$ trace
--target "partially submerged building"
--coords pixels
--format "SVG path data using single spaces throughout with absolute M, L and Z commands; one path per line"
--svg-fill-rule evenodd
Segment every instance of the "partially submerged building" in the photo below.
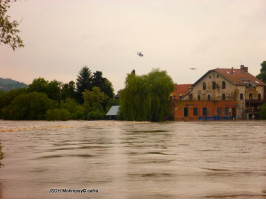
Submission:
M 172 100 L 174 104 L 174 116 L 175 120 L 186 120 L 209 119 L 253 119 L 258 117 L 259 106 L 266 102 L 266 86 L 263 82 L 252 75 L 248 72 L 248 68 L 241 64 L 240 69 L 228 68 L 219 68 L 210 70 L 192 85 L 176 85 L 176 90 L 172 94 Z M 185 88 L 186 93 L 180 91 Z
M 117 119 L 117 118 L 119 111 L 119 106 L 112 106 L 106 114 L 106 117 L 109 119 Z

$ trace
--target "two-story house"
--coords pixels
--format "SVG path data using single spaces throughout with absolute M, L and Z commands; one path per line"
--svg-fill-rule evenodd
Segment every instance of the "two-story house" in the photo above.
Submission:
M 175 120 L 185 120 L 208 119 L 236 119 L 257 118 L 259 107 L 265 102 L 266 96 L 266 85 L 261 81 L 249 73 L 248 72 L 248 68 L 241 64 L 240 69 L 228 68 L 219 68 L 210 70 L 199 79 L 192 86 L 182 98 L 173 100 L 175 105 L 174 108 L 174 116 Z

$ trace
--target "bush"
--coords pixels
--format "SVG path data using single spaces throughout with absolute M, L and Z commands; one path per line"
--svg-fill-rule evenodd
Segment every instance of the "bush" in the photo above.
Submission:
M 12 102 L 7 106 L 2 109 L 2 115 L 3 119 L 16 120 L 40 120 L 45 119 L 45 114 L 47 110 L 55 107 L 56 103 L 52 100 L 48 98 L 46 94 L 38 92 L 33 92 L 29 93 L 23 94 L 16 96 Z
M 261 119 L 265 120 L 266 118 L 266 104 L 263 104 L 260 109 L 259 113 L 260 119 Z
M 90 120 L 97 120 L 104 119 L 105 115 L 104 113 L 99 110 L 94 110 L 90 111 L 87 115 L 87 119 Z
M 60 120 L 65 121 L 69 119 L 70 119 L 71 114 L 65 109 L 60 109 L 56 108 L 58 109 L 51 109 L 47 110 L 46 115 L 46 119 L 49 120 Z
M 75 112 L 73 113 L 71 113 L 71 119 L 77 119 L 75 120 L 80 119 L 86 119 L 85 110 L 83 106 L 79 105 L 78 107 L 77 105 Z

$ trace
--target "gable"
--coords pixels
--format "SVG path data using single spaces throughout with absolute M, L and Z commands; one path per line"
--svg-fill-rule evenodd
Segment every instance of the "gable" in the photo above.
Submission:
M 196 86 L 201 85 L 202 87 L 203 82 L 211 84 L 210 82 L 217 82 L 217 81 L 219 82 L 226 81 L 231 84 L 234 85 L 236 85 L 229 79 L 228 79 L 221 74 L 217 72 L 215 71 L 217 70 L 210 70 L 206 73 L 199 79 L 193 84 L 193 88 L 198 87 Z

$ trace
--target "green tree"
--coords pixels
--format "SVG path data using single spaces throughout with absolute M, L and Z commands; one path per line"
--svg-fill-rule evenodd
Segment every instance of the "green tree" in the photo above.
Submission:
M 86 112 L 87 118 L 88 119 L 92 119 L 93 116 L 97 116 L 97 120 L 98 118 L 98 116 L 104 116 L 104 110 L 102 105 L 106 100 L 109 97 L 97 87 L 93 87 L 92 90 L 93 91 L 86 90 L 83 92 L 83 96 L 84 102 L 83 106 Z M 95 114 L 95 111 L 96 112 L 98 113 Z M 91 113 L 92 111 L 93 113 Z M 101 114 L 98 114 L 99 113 Z
M 75 83 L 73 81 L 69 81 L 71 82 L 62 85 L 61 95 L 61 99 L 64 100 L 68 98 L 75 98 Z
M 5 107 L 9 105 L 14 99 L 16 97 L 22 94 L 28 93 L 28 89 L 26 88 L 20 88 L 18 89 L 14 89 L 4 93 L 1 95 L 0 96 L 0 118 L 2 118 L 2 112 L 1 110 Z
M 108 98 L 106 94 L 105 93 L 101 91 L 99 87 L 94 87 L 93 86 L 92 91 L 86 90 L 83 92 L 84 105 L 83 103 L 84 107 L 93 107 L 98 105 L 99 104 L 105 103 L 103 102 Z
M 47 92 L 46 93 L 49 98 L 57 101 L 60 102 L 61 98 L 61 87 L 62 83 L 56 80 L 52 80 L 54 81 L 50 81 L 47 86 L 47 90 L 46 88 Z
M 46 79 L 39 77 L 41 78 L 38 78 L 34 79 L 32 83 L 29 85 L 29 89 L 31 92 L 35 92 L 33 91 L 38 92 L 47 93 L 47 89 L 48 87 L 49 81 L 45 80 Z
M 40 120 L 45 119 L 45 114 L 48 109 L 50 109 L 55 108 L 56 104 L 53 100 L 49 99 L 46 94 L 38 92 L 30 92 L 32 93 L 22 94 L 20 95 L 15 97 L 13 101 L 7 106 L 2 109 L 2 115 L 3 119 L 16 120 Z
M 122 118 L 126 120 L 147 121 L 162 121 L 169 117 L 170 113 L 170 105 L 169 101 L 170 97 L 170 93 L 174 90 L 174 84 L 170 76 L 167 75 L 166 71 L 161 71 L 158 69 L 153 69 L 148 75 L 138 76 L 133 73 L 129 74 L 126 79 L 125 88 L 121 91 L 120 96 L 120 114 Z
M 70 119 L 83 119 L 87 118 L 85 116 L 85 111 L 84 107 L 78 104 L 75 100 L 70 98 L 67 98 L 63 101 L 61 101 L 60 106 L 61 109 L 63 109 L 67 110 L 70 114 Z
M 265 83 L 266 83 L 266 61 L 263 61 L 261 64 L 260 75 L 259 73 L 256 77 Z
M 260 109 L 259 113 L 260 119 L 266 120 L 266 103 L 264 104 L 260 107 Z
M 61 98 L 61 87 L 62 83 L 58 81 L 54 80 L 49 82 L 43 78 L 36 78 L 38 79 L 34 79 L 33 81 L 29 86 L 29 90 L 32 92 L 41 92 L 47 94 L 48 98 L 55 100 L 59 102 Z
M 80 71 L 77 78 L 76 85 L 76 90 L 77 100 L 80 104 L 84 104 L 83 103 L 82 93 L 86 90 L 91 90 L 92 88 L 92 77 L 91 72 L 87 66 L 84 66 Z
M 11 46 L 13 50 L 14 50 L 19 47 L 24 47 L 24 45 L 22 40 L 19 36 L 18 33 L 21 31 L 18 29 L 19 23 L 20 22 L 10 20 L 10 16 L 8 15 L 7 14 L 8 9 L 10 8 L 10 4 L 11 0 L 0 0 L 0 43 L 6 44 Z M 13 0 L 15 1 L 17 0 Z
M 93 73 L 92 80 L 92 87 L 99 87 L 109 98 L 113 98 L 114 94 L 113 93 L 113 88 L 111 83 L 108 79 L 103 77 L 102 74 L 103 73 L 99 71 L 95 71 L 97 72 Z

